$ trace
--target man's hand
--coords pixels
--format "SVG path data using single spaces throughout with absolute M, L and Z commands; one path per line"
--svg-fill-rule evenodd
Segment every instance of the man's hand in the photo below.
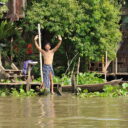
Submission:
M 58 34 L 57 39 L 60 41 L 62 41 L 62 37 L 59 35 Z
M 39 35 L 36 35 L 34 39 L 35 45 L 38 50 L 43 54 L 46 52 L 42 49 L 41 48 L 38 43 L 40 42 L 36 40 L 40 39 L 39 38 Z
M 36 35 L 34 39 L 36 42 L 39 38 L 39 35 Z

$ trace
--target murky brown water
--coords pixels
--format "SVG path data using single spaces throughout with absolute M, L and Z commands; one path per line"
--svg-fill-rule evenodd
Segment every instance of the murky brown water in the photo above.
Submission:
M 0 128 L 127 128 L 128 126 L 128 97 L 112 98 L 89 98 L 81 99 L 74 97 L 75 96 L 65 94 L 64 96 L 54 96 L 38 97 L 16 98 L 12 97 L 0 98 Z

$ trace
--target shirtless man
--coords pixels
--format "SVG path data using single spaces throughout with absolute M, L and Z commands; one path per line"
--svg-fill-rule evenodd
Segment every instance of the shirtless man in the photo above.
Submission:
M 44 48 L 46 49 L 41 49 L 38 44 L 38 40 L 39 36 L 37 34 L 34 39 L 36 48 L 42 53 L 44 59 L 43 72 L 43 86 L 44 84 L 45 88 L 49 88 L 51 93 L 54 93 L 53 88 L 53 77 L 54 73 L 52 65 L 53 63 L 54 54 L 58 49 L 60 46 L 62 42 L 62 39 L 60 35 L 58 37 L 59 42 L 58 43 L 52 50 L 51 47 L 50 43 L 46 43 Z

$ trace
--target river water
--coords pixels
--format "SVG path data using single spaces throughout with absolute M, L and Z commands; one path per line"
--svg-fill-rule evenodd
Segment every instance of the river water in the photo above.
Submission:
M 128 97 L 108 98 L 83 98 L 85 99 L 75 97 L 75 96 L 69 94 L 65 94 L 62 96 L 51 95 L 40 97 L 27 97 L 23 98 L 5 97 L 1 97 L 0 100 L 0 128 L 128 128 Z

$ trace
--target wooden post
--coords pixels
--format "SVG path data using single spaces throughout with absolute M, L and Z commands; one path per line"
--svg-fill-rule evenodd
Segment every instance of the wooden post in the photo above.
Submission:
M 27 82 L 26 91 L 29 91 L 31 88 L 32 76 L 31 77 L 32 66 L 36 65 L 38 62 L 29 62 L 28 67 L 28 75 Z
M 115 74 L 119 73 L 118 72 L 118 60 L 116 56 L 115 65 Z
M 105 67 L 105 81 L 107 81 L 107 66 L 108 60 L 107 55 L 108 57 L 107 52 L 106 50 L 105 57 L 105 64 L 106 62 Z
M 112 63 L 112 68 L 111 72 L 114 73 L 115 73 L 115 64 L 113 60 Z
M 31 76 L 32 65 L 28 64 L 28 75 L 27 82 L 26 91 L 29 91 L 31 89 L 31 85 L 30 82 L 32 81 Z
M 77 85 L 78 83 L 78 77 L 80 66 L 80 57 L 78 58 L 77 71 Z
M 0 66 L 2 66 L 2 55 L 1 57 L 2 50 L 0 48 Z
M 104 67 L 105 65 L 104 60 L 104 56 L 102 56 L 102 72 L 104 72 Z
M 13 60 L 13 36 L 11 39 L 11 43 L 10 41 L 11 45 L 10 51 L 11 55 L 11 63 Z
M 75 74 L 73 74 L 71 80 L 72 88 L 73 94 L 76 90 L 76 83 Z
M 78 59 L 77 70 L 77 76 L 79 74 L 80 62 L 80 56 Z
M 42 66 L 43 68 L 42 59 L 42 55 L 40 51 L 39 55 L 40 61 L 40 69 L 41 81 L 43 84 L 43 69 Z M 39 44 L 40 48 L 42 48 L 41 41 L 41 28 L 39 23 L 38 26 L 38 30 L 39 40 Z

